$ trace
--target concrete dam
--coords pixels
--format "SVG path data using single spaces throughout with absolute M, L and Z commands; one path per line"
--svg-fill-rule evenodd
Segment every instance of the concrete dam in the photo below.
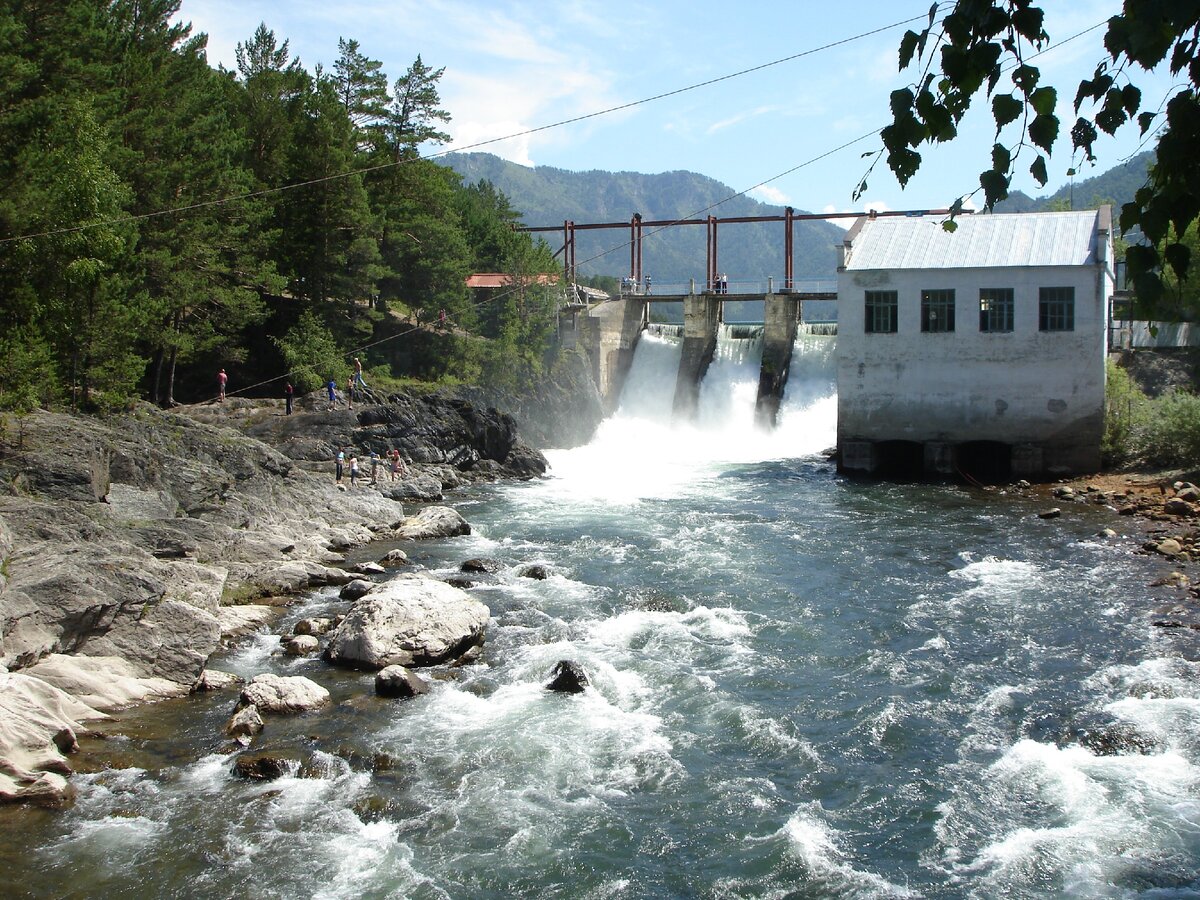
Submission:
M 616 408 L 640 338 L 650 325 L 649 314 L 651 303 L 674 302 L 683 304 L 683 323 L 673 328 L 681 339 L 680 361 L 673 391 L 673 418 L 684 421 L 695 419 L 701 385 L 716 353 L 726 301 L 759 301 L 763 302 L 762 354 L 754 417 L 759 427 L 768 428 L 775 426 L 788 377 L 794 343 L 802 323 L 803 298 L 790 294 L 724 295 L 693 293 L 655 297 L 632 295 L 591 306 L 564 311 L 560 329 L 564 342 L 582 347 L 590 360 L 593 376 L 610 413 Z

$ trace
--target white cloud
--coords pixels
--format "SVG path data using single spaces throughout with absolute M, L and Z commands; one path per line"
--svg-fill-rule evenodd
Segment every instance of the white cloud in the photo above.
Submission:
M 713 123 L 709 125 L 705 132 L 708 136 L 721 130 L 732 127 L 748 120 L 775 112 L 775 106 L 761 106 L 755 109 L 742 111 L 735 115 Z
M 872 200 L 864 203 L 854 208 L 829 204 L 823 207 L 822 212 L 826 214 L 839 214 L 852 213 L 861 214 L 873 211 L 879 213 L 891 211 L 891 207 L 888 203 L 878 200 Z M 848 229 L 853 222 L 853 218 L 848 217 L 828 220 L 844 229 Z
M 749 191 L 749 195 L 765 202 L 776 205 L 786 205 L 790 202 L 790 198 L 779 189 L 769 185 L 761 185 Z

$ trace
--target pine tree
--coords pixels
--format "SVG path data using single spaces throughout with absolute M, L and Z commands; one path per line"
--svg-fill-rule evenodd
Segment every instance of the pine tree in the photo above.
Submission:
M 361 146 L 366 147 L 370 133 L 378 128 L 387 118 L 390 99 L 387 89 L 387 75 L 381 71 L 382 62 L 368 58 L 360 52 L 358 41 L 338 38 L 339 57 L 335 63 L 333 80 L 345 114 L 352 123 Z
M 444 72 L 444 67 L 435 70 L 425 65 L 419 54 L 405 74 L 398 78 L 394 86 L 394 98 L 387 126 L 388 139 L 398 157 L 405 155 L 415 155 L 418 146 L 424 142 L 447 143 L 450 135 L 438 130 L 436 123 L 448 123 L 451 117 L 449 113 L 439 108 L 440 100 L 437 85 Z

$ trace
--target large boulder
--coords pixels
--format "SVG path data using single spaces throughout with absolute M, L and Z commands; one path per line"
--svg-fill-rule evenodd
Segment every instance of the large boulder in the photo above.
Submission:
M 275 714 L 291 714 L 321 708 L 330 702 L 329 691 L 304 676 L 278 676 L 270 673 L 257 675 L 243 688 L 239 703 L 242 707 L 253 705 L 261 712 Z
M 482 644 L 490 613 L 489 608 L 458 588 L 418 575 L 404 575 L 378 586 L 359 601 L 333 633 L 323 656 L 333 664 L 368 670 L 378 670 L 390 665 L 427 666 L 460 659 Z
M 471 534 L 471 527 L 458 512 L 448 507 L 440 506 L 432 506 L 421 510 L 417 515 L 404 519 L 395 532 L 395 536 L 402 539 L 417 540 L 450 537 Z
M 410 698 L 428 692 L 429 688 L 425 681 L 409 669 L 399 665 L 390 665 L 379 671 L 375 678 L 375 691 L 378 696 L 389 698 Z
M 66 777 L 72 769 L 62 755 L 76 748 L 75 733 L 86 720 L 107 718 L 104 714 L 42 680 L 20 673 L 2 672 L 0 676 L 0 802 L 60 803 L 69 798 L 71 789 Z

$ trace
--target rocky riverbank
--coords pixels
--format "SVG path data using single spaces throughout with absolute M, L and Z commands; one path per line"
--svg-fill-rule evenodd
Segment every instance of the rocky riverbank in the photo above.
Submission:
M 1200 577 L 1195 570 L 1195 564 L 1200 561 L 1200 488 L 1193 481 L 1197 473 L 1174 471 L 1134 471 L 1102 474 L 1039 487 L 1039 491 L 1061 506 L 1080 503 L 1110 507 L 1118 516 L 1135 518 L 1141 532 L 1137 553 L 1162 557 L 1174 570 L 1152 585 L 1163 590 L 1155 609 L 1153 624 L 1157 627 L 1192 633 L 1200 632 Z
M 90 418 L 39 412 L 6 424 L 0 461 L 0 799 L 57 801 L 67 793 L 68 753 L 83 723 L 103 718 L 106 710 L 187 693 L 198 683 L 207 660 L 220 643 L 269 619 L 279 596 L 356 577 L 341 567 L 346 550 L 379 538 L 418 539 L 445 526 L 439 516 L 407 518 L 400 500 L 437 501 L 445 491 L 474 481 L 539 476 L 547 467 L 541 454 L 521 442 L 511 417 L 454 398 L 403 398 L 357 411 L 327 410 L 311 398 L 291 417 L 269 402 L 236 401 L 168 414 L 146 405 L 116 417 Z M 345 446 L 361 454 L 398 447 L 409 465 L 404 478 L 351 489 L 333 482 L 333 455 Z

